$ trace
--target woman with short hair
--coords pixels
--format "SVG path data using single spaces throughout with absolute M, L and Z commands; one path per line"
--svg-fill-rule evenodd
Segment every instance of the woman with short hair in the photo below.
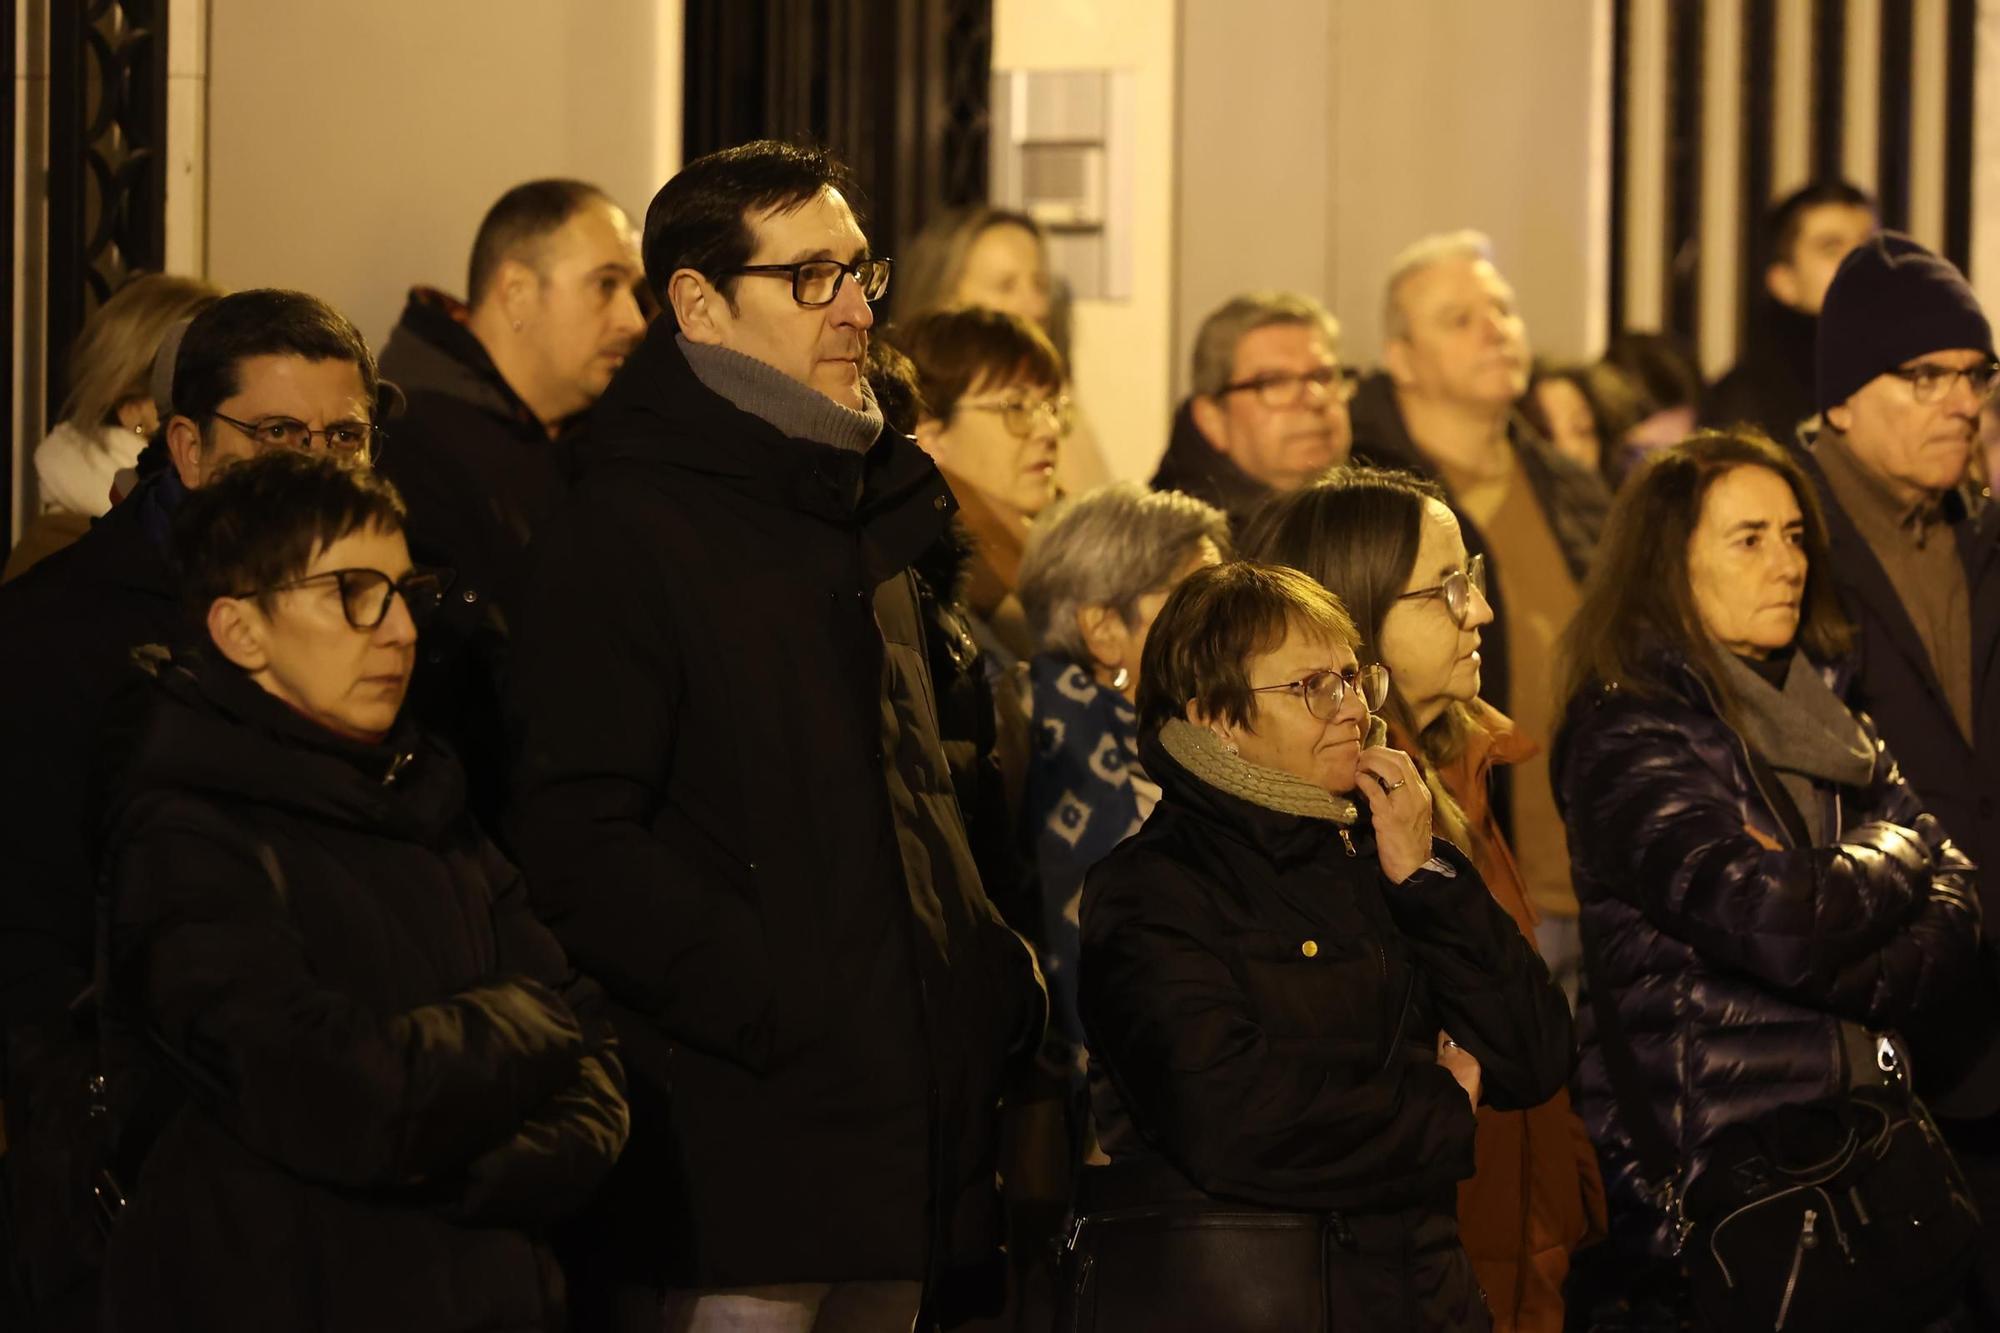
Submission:
M 107 1329 L 561 1330 L 564 1288 L 544 1239 L 548 1224 L 583 1205 L 618 1155 L 628 1133 L 623 1075 L 595 987 L 572 974 L 559 945 L 531 914 L 522 880 L 472 822 L 457 761 L 403 717 L 420 619 L 440 599 L 440 577 L 410 564 L 400 500 L 386 481 L 325 456 L 281 450 L 233 465 L 186 498 L 177 514 L 176 553 L 198 643 L 160 667 L 158 711 L 133 760 L 108 851 L 108 929 L 101 969 L 110 1084 L 173 1090 L 110 1240 L 104 1280 Z
M 1194 570 L 1221 562 L 1229 548 L 1227 520 L 1220 510 L 1180 492 L 1158 492 L 1124 481 L 1058 504 L 1038 522 L 1023 557 L 1020 598 L 1038 649 L 1030 665 L 1032 718 L 1023 823 L 1033 844 L 1042 914 L 1040 943 L 1055 1029 L 1080 1054 L 1084 1036 L 1075 1008 L 1078 903 L 1085 871 L 1150 815 L 1159 791 L 1139 760 L 1134 710 L 1147 633 L 1169 593 Z
M 1537 918 L 1488 795 L 1493 771 L 1535 752 L 1508 719 L 1479 698 L 1481 628 L 1493 622 L 1481 558 L 1468 555 L 1459 524 L 1435 483 L 1401 472 L 1357 468 L 1339 471 L 1267 505 L 1244 537 L 1248 555 L 1308 572 L 1354 613 L 1363 641 L 1362 660 L 1388 667 L 1390 687 L 1383 711 L 1391 744 L 1412 755 L 1431 789 L 1439 832 L 1467 852 L 1496 900 L 1531 942 Z M 1458 1186 L 1458 1218 L 1466 1246 L 1498 1329 L 1560 1333 L 1564 1319 L 1563 1285 L 1572 1254 L 1604 1230 L 1603 1186 L 1592 1145 L 1561 1089 L 1540 1105 L 1518 1111 L 1478 1110 L 1477 1172 Z
M 1917 1217 L 1867 1179 L 1828 1191 L 1784 1242 L 1744 1259 L 1698 1203 L 1704 1192 L 1750 1190 L 1771 1159 L 1711 1173 L 1711 1156 L 1750 1133 L 1818 1155 L 1804 1108 L 1874 1095 L 1905 1103 L 1901 1029 L 1952 1002 L 1976 963 L 1979 917 L 1973 870 L 1904 781 L 1870 723 L 1843 702 L 1852 636 L 1830 582 L 1826 528 L 1813 490 L 1790 454 L 1751 432 L 1704 431 L 1647 459 L 1617 498 L 1580 610 L 1562 642 L 1563 715 L 1552 770 L 1567 825 L 1588 965 L 1577 1098 L 1606 1172 L 1619 1300 L 1670 1321 L 1686 1314 L 1689 1269 L 1728 1254 L 1737 1291 L 1770 1295 L 1751 1315 L 1782 1327 L 1832 1328 L 1822 1256 L 1805 1254 L 1824 1236 L 1832 1256 L 1892 1231 L 1919 1237 L 1904 1262 L 1874 1265 L 1865 1276 L 1871 1293 L 1892 1296 L 1894 1314 L 1851 1307 L 1838 1327 L 1911 1328 L 1956 1295 L 1948 1283 L 1900 1293 L 1897 1286 L 1952 1250 L 1951 1208 Z M 1891 1184 L 1949 1198 L 1955 1168 L 1933 1166 Z
M 1432 797 L 1411 757 L 1382 745 L 1371 715 L 1387 694 L 1384 670 L 1358 661 L 1356 627 L 1332 594 L 1296 570 L 1240 562 L 1195 571 L 1167 599 L 1148 635 L 1137 703 L 1141 758 L 1163 793 L 1148 823 L 1092 868 L 1083 891 L 1080 996 L 1099 1140 L 1111 1163 L 1084 1173 L 1068 1296 L 1074 1328 L 1171 1330 L 1481 1330 L 1489 1323 L 1453 1217 L 1453 1186 L 1473 1171 L 1474 1107 L 1539 1105 L 1564 1084 L 1571 1061 L 1569 1010 L 1537 956 L 1486 890 L 1471 859 L 1432 832 Z

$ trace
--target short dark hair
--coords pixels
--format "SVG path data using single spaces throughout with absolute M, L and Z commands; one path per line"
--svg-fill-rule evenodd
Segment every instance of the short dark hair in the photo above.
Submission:
M 1830 178 L 1812 181 L 1778 201 L 1770 210 L 1766 223 L 1767 263 L 1790 263 L 1807 213 L 1816 208 L 1832 205 L 1863 208 L 1874 214 L 1879 213 L 1877 201 L 1866 191 L 1844 179 Z
M 1246 671 L 1250 657 L 1275 650 L 1294 627 L 1358 649 L 1359 641 L 1353 622 L 1337 597 L 1305 573 L 1277 566 L 1240 561 L 1197 569 L 1169 595 L 1148 634 L 1142 658 L 1137 705 L 1140 734 L 1153 735 L 1169 720 L 1184 717 L 1190 700 L 1209 714 L 1248 728 L 1255 701 Z
M 303 575 L 318 552 L 352 533 L 372 528 L 398 532 L 404 530 L 406 507 L 391 482 L 371 469 L 344 465 L 328 454 L 279 449 L 230 465 L 205 486 L 189 492 L 176 510 L 172 537 L 183 604 L 198 623 L 215 599 L 258 591 L 260 603 L 268 605 L 268 590 Z
M 600 187 L 579 180 L 555 178 L 529 181 L 509 189 L 491 206 L 481 223 L 474 242 L 468 268 L 466 299 L 469 306 L 477 307 L 486 296 L 504 260 L 515 259 L 535 265 L 537 261 L 530 256 L 544 240 L 588 204 L 611 201 Z
M 733 299 L 734 270 L 748 262 L 756 245 L 747 214 L 761 210 L 794 211 L 829 187 L 840 191 L 859 220 L 862 207 L 849 169 L 825 149 L 773 140 L 759 140 L 708 154 L 691 162 L 661 187 L 649 205 L 644 226 L 642 255 L 648 283 L 664 307 L 671 309 L 666 286 L 675 271 L 688 267 L 702 274 L 728 299 Z
M 907 355 L 883 339 L 874 339 L 869 343 L 863 366 L 864 374 L 884 420 L 885 428 L 901 436 L 913 436 L 917 425 L 927 414 L 927 405 L 920 386 L 917 368 Z
M 371 406 L 378 402 L 379 381 L 375 359 L 355 326 L 325 302 L 304 293 L 274 289 L 253 289 L 224 296 L 192 319 L 175 352 L 171 393 L 173 413 L 196 421 L 206 435 L 215 410 L 241 389 L 240 366 L 245 359 L 262 355 L 295 355 L 313 361 L 338 360 L 356 364 Z
M 915 362 L 923 399 L 932 417 L 948 420 L 961 397 L 985 383 L 1001 386 L 1022 383 L 1058 390 L 1068 378 L 1061 357 L 1048 337 L 1038 326 L 1016 315 L 982 307 L 964 307 L 924 314 L 893 329 L 888 337 Z
M 1759 467 L 1777 474 L 1789 485 L 1803 516 L 1807 573 L 1795 643 L 1811 658 L 1826 663 L 1845 654 L 1854 635 L 1834 588 L 1827 526 L 1814 488 L 1793 456 L 1754 429 L 1701 430 L 1678 445 L 1653 452 L 1629 474 L 1612 507 L 1579 607 L 1561 638 L 1558 657 L 1563 704 L 1592 686 L 1614 686 L 1647 698 L 1661 691 L 1659 656 L 1663 649 L 1683 656 L 1730 716 L 1733 697 L 1721 668 L 1721 652 L 1703 627 L 1692 591 L 1687 549 L 1710 488 L 1719 478 L 1741 467 Z

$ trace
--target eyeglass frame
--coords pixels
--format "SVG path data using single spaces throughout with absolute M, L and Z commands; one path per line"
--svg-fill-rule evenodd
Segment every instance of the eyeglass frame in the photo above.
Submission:
M 814 259 L 791 264 L 766 264 L 741 266 L 727 271 L 727 275 L 789 275 L 794 302 L 803 308 L 816 309 L 831 305 L 837 299 L 844 281 L 851 273 L 861 282 L 859 269 L 876 265 L 882 276 L 878 290 L 871 296 L 863 285 L 863 298 L 870 303 L 880 300 L 886 295 L 892 274 L 893 261 L 887 257 L 858 259 L 849 263 L 831 259 Z M 807 301 L 800 294 L 801 277 L 804 269 L 832 264 L 839 270 L 830 293 L 824 301 Z
M 2000 361 L 1990 360 L 1967 367 L 1957 368 L 1943 366 L 1932 362 L 1922 362 L 1914 366 L 1892 368 L 1884 373 L 1899 379 L 1910 387 L 1913 401 L 1921 405 L 1930 406 L 1947 400 L 1957 379 L 1964 378 L 1975 398 L 1983 402 L 1994 394 L 1996 384 L 2000 384 Z M 1926 398 L 1919 382 L 1920 378 L 1928 378 L 1943 387 L 1932 390 L 1932 396 Z M 1983 386 L 1975 384 L 1973 376 L 1983 374 L 1987 379 Z
M 952 411 L 973 410 L 994 412 L 1001 415 L 1003 425 L 1014 438 L 1031 439 L 1037 418 L 1050 417 L 1057 438 L 1066 438 L 1075 427 L 1075 411 L 1073 400 L 1066 394 L 1059 394 L 1030 407 L 1027 403 L 995 403 L 957 402 Z M 1012 418 L 1013 413 L 1029 414 L 1025 425 L 1017 427 Z
M 1321 669 L 1295 681 L 1248 689 L 1251 694 L 1282 691 L 1296 692 L 1309 715 L 1320 721 L 1333 721 L 1350 688 L 1357 690 L 1365 711 L 1371 714 L 1378 713 L 1387 700 L 1390 683 L 1390 671 L 1384 663 L 1358 664 L 1347 670 Z M 1329 676 L 1340 682 L 1340 687 L 1329 702 L 1330 713 L 1323 717 L 1312 708 L 1310 682 Z M 1378 696 L 1370 702 L 1369 680 L 1380 680 L 1379 690 L 1371 691 Z M 1353 682 L 1348 681 L 1348 670 L 1354 673 Z
M 1483 552 L 1472 555 L 1463 570 L 1454 570 L 1447 574 L 1439 584 L 1398 594 L 1393 600 L 1399 601 L 1422 598 L 1437 597 L 1444 601 L 1448 613 L 1460 629 L 1464 628 L 1470 619 L 1472 612 L 1472 594 L 1475 590 L 1482 598 L 1486 596 L 1485 556 Z M 1462 609 L 1452 609 L 1450 588 L 1455 580 L 1462 581 L 1467 590 L 1462 596 Z
M 1281 410 L 1299 405 L 1306 398 L 1306 385 L 1318 384 L 1325 392 L 1329 400 L 1343 404 L 1351 402 L 1358 392 L 1360 375 L 1355 367 L 1335 365 L 1308 372 L 1289 372 L 1261 375 L 1224 384 L 1214 396 L 1218 398 L 1240 392 L 1255 391 L 1259 402 L 1269 410 Z M 1294 386 L 1288 396 L 1276 402 L 1272 401 L 1268 391 L 1280 385 Z
M 382 625 L 395 598 L 401 596 L 414 622 L 425 619 L 441 605 L 446 593 L 455 581 L 456 572 L 450 568 L 415 566 L 400 579 L 393 579 L 384 571 L 368 567 L 346 567 L 307 575 L 263 588 L 228 594 L 239 599 L 255 598 L 293 590 L 329 579 L 336 580 L 343 616 L 351 628 L 372 633 Z M 364 573 L 382 580 L 387 590 L 380 609 L 372 623 L 358 623 L 349 608 L 345 577 Z M 436 584 L 436 599 L 431 605 L 420 610 L 410 599 L 405 586 L 415 580 L 429 580 Z
M 293 448 L 299 452 L 313 453 L 312 441 L 315 436 L 326 437 L 325 452 L 337 458 L 364 458 L 372 462 L 379 443 L 387 438 L 387 432 L 372 422 L 341 423 L 315 431 L 299 418 L 280 413 L 264 417 L 255 422 L 246 422 L 214 410 L 209 413 L 210 418 L 226 423 L 254 442 L 273 447 Z M 268 423 L 281 421 L 296 424 L 305 434 L 305 448 L 261 439 L 258 429 Z M 365 433 L 362 443 L 354 450 L 343 450 L 335 447 L 331 439 L 333 429 L 352 429 L 357 427 Z

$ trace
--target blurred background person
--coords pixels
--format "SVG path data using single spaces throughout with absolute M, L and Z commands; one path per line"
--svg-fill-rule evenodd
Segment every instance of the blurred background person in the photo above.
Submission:
M 1231 549 L 1225 515 L 1191 496 L 1124 481 L 1057 504 L 1037 525 L 1024 556 L 1020 596 L 1038 647 L 1030 668 L 1032 687 L 1031 753 L 1023 825 L 1032 842 L 1042 907 L 1038 936 L 1052 1007 L 1052 1034 L 1066 1038 L 1080 1058 L 1084 1035 L 1076 1011 L 1078 907 L 1085 871 L 1150 815 L 1160 790 L 1140 763 L 1134 706 L 1147 635 L 1167 596 L 1194 570 L 1221 562 Z
M 1493 621 L 1481 560 L 1468 555 L 1458 523 L 1435 484 L 1404 473 L 1344 468 L 1267 506 L 1245 538 L 1248 557 L 1307 572 L 1348 608 L 1361 635 L 1360 660 L 1388 668 L 1389 690 L 1382 708 L 1390 745 L 1411 755 L 1431 792 L 1436 831 L 1469 854 L 1491 894 L 1529 941 L 1537 918 L 1487 794 L 1492 769 L 1524 758 L 1531 745 L 1504 715 L 1479 698 L 1481 629 Z M 1538 1106 L 1515 1112 L 1479 1107 L 1474 1175 L 1457 1187 L 1459 1228 L 1498 1329 L 1560 1333 L 1564 1322 L 1563 1286 L 1573 1252 L 1604 1234 L 1604 1188 L 1590 1142 L 1563 1089 Z
M 1383 667 L 1359 663 L 1357 629 L 1331 593 L 1297 570 L 1238 562 L 1193 572 L 1167 599 L 1147 638 L 1138 706 L 1141 760 L 1163 793 L 1146 825 L 1092 867 L 1083 896 L 1080 1008 L 1089 1043 L 1092 1104 L 1106 1164 L 1083 1173 L 1073 1254 L 1091 1275 L 1074 1328 L 1485 1330 L 1490 1321 L 1456 1224 L 1450 1190 L 1474 1170 L 1475 1106 L 1538 1106 L 1562 1088 L 1572 1061 L 1569 1009 L 1530 944 L 1485 888 L 1474 864 L 1434 830 L 1432 793 L 1411 756 L 1380 744 L 1370 716 L 1389 686 Z
M 1974 871 L 1902 777 L 1881 738 L 1841 697 L 1852 633 L 1835 593 L 1824 520 L 1810 484 L 1790 454 L 1754 434 L 1705 432 L 1648 460 L 1621 493 L 1581 610 L 1562 644 L 1564 715 L 1554 772 L 1584 909 L 1590 1002 L 1582 1012 L 1578 1104 L 1598 1148 L 1610 1194 L 1611 1244 L 1605 1276 L 1624 1305 L 1672 1319 L 1687 1313 L 1685 1255 L 1702 1255 L 1714 1232 L 1700 1229 L 1683 1250 L 1662 1189 L 1690 1198 L 1726 1130 L 1867 1086 L 1908 1096 L 1900 1057 L 1881 1043 L 1937 1006 L 1950 1006 L 1976 965 L 1980 912 Z M 1853 1230 L 1869 1220 L 1840 1197 L 1825 1225 Z M 1944 1245 L 1949 1218 L 1917 1218 Z M 1695 1208 L 1690 1220 L 1708 1229 L 1717 1219 Z
M 1326 469 L 1346 463 L 1353 437 L 1347 408 L 1355 387 L 1355 375 L 1339 363 L 1340 324 L 1317 300 L 1294 292 L 1268 291 L 1240 294 L 1209 314 L 1196 333 L 1191 366 L 1192 394 L 1175 415 L 1167 448 L 1151 483 L 1155 489 L 1184 491 L 1223 510 L 1238 531 L 1268 497 L 1295 489 Z
M 1772 206 L 1763 231 L 1767 257 L 1763 290 L 1751 313 L 1743 352 L 1737 364 L 1711 385 L 1701 400 L 1700 420 L 1703 425 L 1724 427 L 1741 424 L 1753 426 L 1786 446 L 1794 442 L 1799 425 L 1818 411 L 1815 395 L 1815 347 L 1820 313 L 1833 277 L 1847 255 L 1873 235 L 1880 225 L 1875 198 L 1842 179 L 1821 179 L 1805 185 Z
M 1622 370 L 1605 362 L 1590 363 L 1537 364 L 1520 409 L 1529 422 L 1559 453 L 1600 474 L 1609 488 L 1615 490 L 1629 459 L 1628 433 L 1652 412 L 1640 386 Z
M 1020 317 L 982 306 L 937 311 L 896 325 L 889 340 L 915 364 L 923 409 L 916 431 L 916 442 L 934 459 L 948 481 L 974 545 L 966 595 L 976 634 L 996 673 L 1008 677 L 1033 653 L 1035 644 L 1016 596 L 1022 554 L 1032 522 L 1057 496 L 1056 466 L 1074 418 L 1063 360 L 1040 327 Z
M 1669 334 L 1625 330 L 1612 336 L 1602 360 L 1633 378 L 1643 393 L 1645 415 L 1626 432 L 1626 455 L 1619 467 L 1620 478 L 1649 450 L 1679 443 L 1696 429 L 1702 382 L 1696 362 L 1684 339 Z
M 202 280 L 164 274 L 140 274 L 129 279 L 90 316 L 68 358 L 69 388 L 58 423 L 34 452 L 34 467 L 42 511 L 28 526 L 6 563 L 4 578 L 9 579 L 80 537 L 91 520 L 110 511 L 119 474 L 130 470 L 163 421 L 153 390 L 153 367 L 163 338 L 176 323 L 192 318 L 222 294 Z
M 1072 367 L 1072 299 L 1066 284 L 1050 270 L 1046 232 L 1031 216 L 1015 210 L 985 205 L 947 211 L 932 220 L 897 260 L 892 316 L 898 325 L 930 312 L 966 306 L 980 306 L 1016 315 L 1044 329 L 1066 365 Z M 1069 442 L 1058 464 L 1057 481 L 1063 491 L 1075 493 L 1098 487 L 1111 479 L 1109 467 L 1086 417 L 1078 406 Z

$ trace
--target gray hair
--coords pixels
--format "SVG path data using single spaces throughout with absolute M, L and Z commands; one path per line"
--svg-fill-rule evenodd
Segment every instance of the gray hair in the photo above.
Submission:
M 1230 383 L 1236 348 L 1243 337 L 1258 329 L 1279 324 L 1300 324 L 1317 328 L 1331 351 L 1338 352 L 1340 332 L 1338 321 L 1320 302 L 1306 295 L 1283 291 L 1257 291 L 1238 295 L 1210 314 L 1201 325 L 1195 338 L 1191 376 L 1193 393 L 1213 398 Z
M 1142 595 L 1164 589 L 1206 536 L 1226 556 L 1228 549 L 1228 521 L 1222 510 L 1178 491 L 1151 491 L 1134 481 L 1111 483 L 1083 495 L 1058 501 L 1035 520 L 1023 555 L 1017 593 L 1038 645 L 1086 665 L 1092 660 L 1077 623 L 1077 612 L 1088 606 L 1110 606 L 1129 622 Z
M 1411 244 L 1398 254 L 1392 262 L 1386 287 L 1383 326 L 1385 340 L 1408 337 L 1409 328 L 1400 300 L 1402 286 L 1416 275 L 1440 263 L 1456 260 L 1494 260 L 1494 249 L 1490 237 L 1477 230 L 1464 229 L 1456 231 L 1429 235 Z

